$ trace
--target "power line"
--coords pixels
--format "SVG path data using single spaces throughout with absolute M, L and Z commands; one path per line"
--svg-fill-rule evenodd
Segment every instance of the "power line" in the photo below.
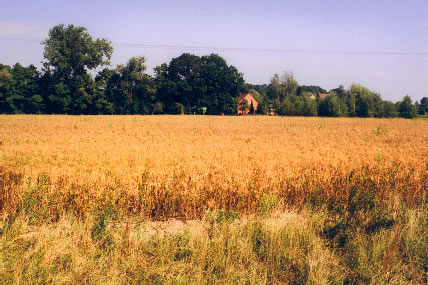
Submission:
M 112 46 L 122 48 L 161 49 L 167 49 L 178 50 L 176 49 L 197 50 L 222 51 L 231 52 L 243 52 L 266 53 L 279 53 L 298 54 L 321 55 L 344 55 L 367 56 L 428 56 L 428 52 L 408 51 L 403 52 L 399 51 L 361 51 L 353 50 L 349 51 L 343 50 L 317 50 L 295 49 L 279 49 L 257 48 L 222 47 L 208 46 L 177 45 L 131 43 L 111 42 Z M 35 44 L 39 44 L 44 40 L 30 39 L 6 38 L 0 38 L 0 41 L 9 42 L 15 42 Z M 85 42 L 78 42 L 76 41 L 72 44 L 82 44 Z M 67 42 L 65 41 L 56 41 L 59 42 Z

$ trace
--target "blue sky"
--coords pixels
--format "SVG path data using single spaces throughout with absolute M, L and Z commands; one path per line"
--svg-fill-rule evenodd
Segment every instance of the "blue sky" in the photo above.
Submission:
M 326 89 L 335 88 L 341 84 L 348 88 L 354 81 L 380 93 L 384 99 L 395 101 L 408 94 L 416 101 L 428 95 L 428 0 L 388 1 L 381 0 L 339 1 L 328 0 L 320 1 L 184 1 L 44 1 L 15 1 L 2 3 L 0 13 L 0 63 L 12 65 L 16 62 L 26 65 L 32 63 L 39 67 L 43 56 L 43 47 L 35 42 L 7 41 L 3 39 L 45 39 L 50 28 L 60 23 L 84 26 L 94 38 L 104 37 L 115 43 L 133 43 L 153 45 L 163 45 L 292 50 L 320 50 L 334 52 L 326 55 L 278 52 L 223 51 L 215 49 L 191 50 L 184 48 L 173 49 L 122 47 L 116 45 L 112 60 L 113 65 L 124 63 L 132 56 L 146 56 L 148 72 L 152 73 L 153 67 L 170 60 L 184 52 L 191 52 L 199 55 L 217 53 L 242 72 L 247 82 L 257 84 L 268 83 L 273 74 L 292 71 L 300 85 L 319 85 Z M 419 52 L 426 55 L 340 55 L 333 51 Z

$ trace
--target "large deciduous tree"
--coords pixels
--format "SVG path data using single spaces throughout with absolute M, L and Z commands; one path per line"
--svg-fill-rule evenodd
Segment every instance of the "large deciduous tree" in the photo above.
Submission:
M 379 117 L 383 111 L 382 110 L 382 100 L 379 94 L 371 91 L 365 87 L 359 84 L 352 84 L 349 92 L 351 97 L 349 101 L 350 105 L 351 114 L 354 114 L 360 117 Z
M 318 112 L 319 116 L 323 116 L 336 117 L 340 116 L 340 108 L 339 101 L 336 95 L 331 95 L 326 98 L 322 99 L 320 99 L 318 106 Z
M 297 94 L 298 82 L 295 80 L 294 75 L 292 72 L 286 72 L 288 73 L 284 73 L 281 79 L 281 84 L 283 88 L 284 93 L 284 97 Z
M 412 100 L 410 96 L 406 95 L 403 99 L 401 103 L 399 105 L 399 113 L 400 117 L 407 118 L 415 118 L 417 115 L 416 106 L 412 104 Z
M 112 102 L 114 106 L 114 114 L 151 114 L 153 111 L 153 105 L 155 98 L 155 88 L 153 80 L 149 75 L 145 74 L 146 69 L 144 57 L 133 57 L 124 65 L 118 65 L 116 69 L 112 71 L 106 87 L 106 96 L 110 102 Z
M 277 101 L 281 102 L 288 96 L 297 95 L 297 91 L 299 86 L 297 81 L 296 81 L 292 72 L 286 72 L 281 77 L 277 74 L 274 74 L 269 85 L 267 89 L 267 95 L 269 99 L 273 102 Z
M 100 67 L 109 63 L 113 49 L 110 42 L 105 39 L 98 39 L 94 40 L 88 32 L 86 28 L 72 25 L 66 26 L 62 24 L 50 29 L 48 37 L 43 43 L 45 45 L 44 56 L 44 69 L 45 73 L 43 80 L 47 82 L 44 94 L 49 103 L 50 109 L 46 111 L 53 113 L 69 113 L 73 114 L 88 113 L 94 91 L 95 85 L 90 73 Z
M 201 57 L 189 54 L 183 54 L 176 58 L 172 59 L 169 65 L 164 64 L 155 68 L 155 80 L 158 92 L 158 98 L 163 104 L 164 110 L 168 113 L 177 113 L 177 105 L 184 109 L 183 111 L 190 113 L 196 112 L 202 107 L 206 107 L 209 114 L 232 114 L 236 113 L 237 107 L 237 98 L 244 87 L 244 81 L 241 74 L 234 66 L 228 66 L 225 60 L 216 54 Z

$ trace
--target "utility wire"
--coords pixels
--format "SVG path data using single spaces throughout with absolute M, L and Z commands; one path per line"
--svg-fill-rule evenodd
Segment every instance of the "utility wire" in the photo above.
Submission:
M 428 52 L 408 51 L 400 52 L 402 51 L 361 51 L 353 50 L 349 51 L 341 50 L 317 50 L 295 49 L 278 49 L 256 48 L 223 47 L 205 46 L 175 45 L 169 45 L 133 43 L 129 43 L 111 42 L 112 46 L 122 48 L 131 48 L 154 49 L 166 49 L 175 50 L 179 49 L 194 50 L 226 51 L 235 52 L 273 53 L 305 54 L 314 55 L 345 55 L 368 56 L 428 56 Z M 0 42 L 11 42 L 35 44 L 39 44 L 44 40 L 30 39 L 6 38 L 0 38 Z M 85 42 L 78 42 L 76 41 L 72 44 L 82 44 Z M 69 42 L 67 41 L 55 41 L 58 42 Z

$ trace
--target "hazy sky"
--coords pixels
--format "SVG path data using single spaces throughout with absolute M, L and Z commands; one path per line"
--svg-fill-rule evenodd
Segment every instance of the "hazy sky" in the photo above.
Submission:
M 348 1 L 343 0 L 281 1 L 139 1 L 97 1 L 91 0 L 57 1 L 10 1 L 0 0 L 0 63 L 12 65 L 17 62 L 26 65 L 32 63 L 39 67 L 43 56 L 43 47 L 37 42 L 10 41 L 6 39 L 25 39 L 44 40 L 50 28 L 60 23 L 84 26 L 94 38 L 103 37 L 112 41 L 115 48 L 111 64 L 125 63 L 131 56 L 146 56 L 149 74 L 156 65 L 167 62 L 185 52 L 189 52 L 200 55 L 217 53 L 243 73 L 246 82 L 256 84 L 268 83 L 273 74 L 292 71 L 300 85 L 319 85 L 328 90 L 343 84 L 347 88 L 354 81 L 382 94 L 383 99 L 395 101 L 408 94 L 416 101 L 428 95 L 428 0 L 370 0 Z M 272 51 L 256 51 L 207 49 L 197 50 L 186 48 L 165 49 L 161 48 L 121 47 L 125 43 L 156 45 L 284 50 L 327 51 L 327 54 L 314 54 Z M 343 55 L 336 52 L 382 52 L 376 55 Z M 418 53 L 409 55 L 391 55 L 390 52 L 407 53 Z

